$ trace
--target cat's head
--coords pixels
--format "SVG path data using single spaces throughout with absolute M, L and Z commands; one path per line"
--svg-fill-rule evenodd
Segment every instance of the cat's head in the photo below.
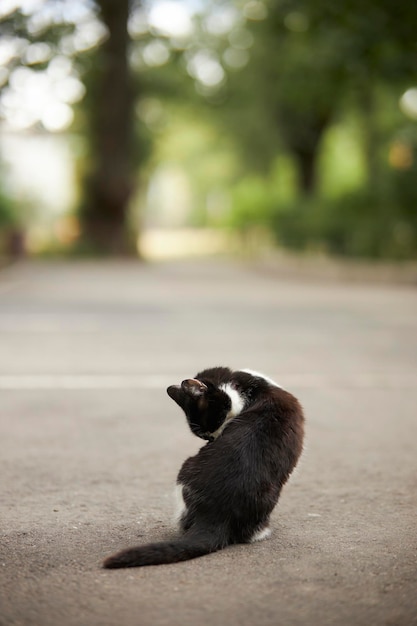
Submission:
M 203 381 L 196 379 L 188 379 L 183 381 L 180 385 L 173 385 L 167 388 L 167 393 L 183 410 L 185 414 L 191 430 L 196 436 L 209 441 L 215 439 L 221 427 L 225 422 L 229 416 L 232 408 L 232 402 L 230 397 L 226 392 L 207 380 Z

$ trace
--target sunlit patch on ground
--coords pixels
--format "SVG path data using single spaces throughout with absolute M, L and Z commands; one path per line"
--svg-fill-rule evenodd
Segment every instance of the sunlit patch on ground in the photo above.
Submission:
M 145 230 L 139 239 L 138 246 L 144 258 L 151 260 L 155 260 L 173 258 L 181 258 L 193 256 L 202 256 L 227 253 L 236 249 L 236 242 L 234 237 L 228 233 L 214 229 L 181 228 L 183 229 L 151 229 Z

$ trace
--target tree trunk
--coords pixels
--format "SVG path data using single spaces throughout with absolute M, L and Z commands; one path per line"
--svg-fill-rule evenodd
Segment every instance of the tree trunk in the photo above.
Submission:
M 302 195 L 311 197 L 315 195 L 317 188 L 318 179 L 317 174 L 317 167 L 320 147 L 322 139 L 331 119 L 331 111 L 316 111 L 312 108 L 306 114 L 305 112 L 299 113 L 295 110 L 282 108 L 279 117 L 279 121 L 283 138 L 285 143 L 295 160 L 298 172 L 298 189 Z
M 133 190 L 132 164 L 133 116 L 133 100 L 132 83 L 128 59 L 129 38 L 127 28 L 129 12 L 129 0 L 98 0 L 102 20 L 108 30 L 108 37 L 98 51 L 97 61 L 89 90 L 89 121 L 91 145 L 91 168 L 85 180 L 84 197 L 84 204 L 81 210 L 82 239 L 85 248 L 97 253 L 110 254 L 126 254 L 134 252 L 135 245 L 128 231 L 127 222 L 129 203 Z
M 298 171 L 299 189 L 302 195 L 311 197 L 315 194 L 317 187 L 317 164 L 319 148 L 319 143 L 317 143 L 309 149 L 305 147 L 302 149 L 293 148 L 293 155 L 296 161 Z

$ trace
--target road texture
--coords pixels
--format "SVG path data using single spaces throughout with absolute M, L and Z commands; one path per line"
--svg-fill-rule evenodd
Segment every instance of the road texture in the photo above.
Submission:
M 411 626 L 417 623 L 417 415 L 417 288 L 283 279 L 231 263 L 202 261 L 148 266 L 130 262 L 41 263 L 15 266 L 0 273 L 0 476 L 1 488 L 0 623 L 4 626 L 311 626 Z M 203 368 L 219 364 L 261 370 L 299 397 L 307 416 L 306 446 L 300 465 L 284 491 L 272 519 L 273 537 L 256 545 L 238 546 L 184 564 L 113 571 L 100 569 L 102 559 L 117 550 L 138 543 L 172 536 L 172 490 L 179 465 L 201 445 L 188 431 L 181 413 L 164 389 Z

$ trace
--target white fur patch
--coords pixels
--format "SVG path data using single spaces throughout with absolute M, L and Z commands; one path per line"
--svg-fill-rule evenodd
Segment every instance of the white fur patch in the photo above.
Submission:
M 255 532 L 251 539 L 251 543 L 269 538 L 271 534 L 271 530 L 268 526 L 264 528 Z
M 259 372 L 253 370 L 247 369 L 240 370 L 255 377 L 258 377 L 263 379 L 271 385 L 276 387 L 283 388 L 279 385 L 273 380 L 267 376 Z
M 226 383 L 219 386 L 219 389 L 228 395 L 231 401 L 231 407 L 224 421 L 218 429 L 214 432 L 209 434 L 215 439 L 222 433 L 224 429 L 233 418 L 240 414 L 243 409 L 245 405 L 245 399 L 230 383 Z
M 237 416 L 243 409 L 245 405 L 245 399 L 230 383 L 226 383 L 219 386 L 220 389 L 228 395 L 231 401 L 231 408 L 228 413 L 226 419 L 227 420 Z
M 186 513 L 187 509 L 183 496 L 183 486 L 181 483 L 177 483 L 175 487 L 174 496 L 175 500 L 175 504 L 174 521 L 175 523 L 179 524 L 182 517 Z

